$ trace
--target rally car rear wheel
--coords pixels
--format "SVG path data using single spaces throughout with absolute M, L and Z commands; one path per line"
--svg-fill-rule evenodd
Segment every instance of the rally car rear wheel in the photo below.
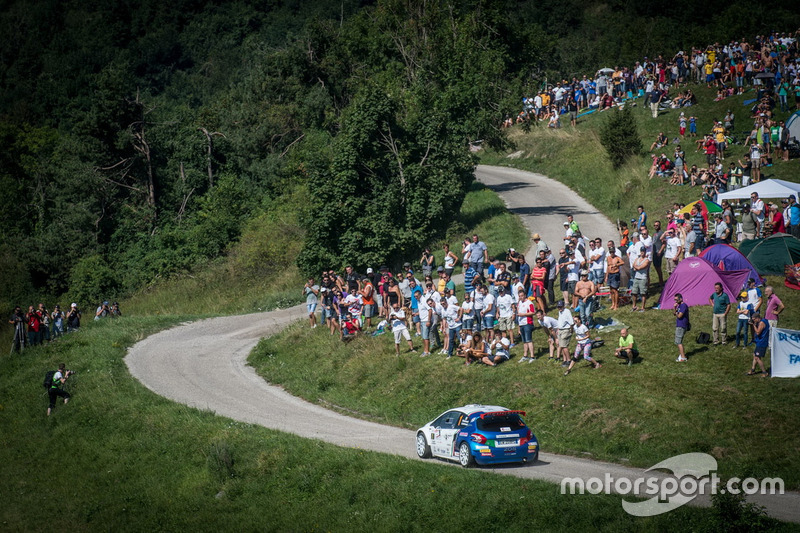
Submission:
M 469 445 L 467 442 L 462 442 L 459 448 L 459 461 L 461 466 L 466 468 L 474 465 L 475 461 L 471 453 Z
M 431 450 L 423 433 L 419 432 L 416 438 L 416 450 L 419 457 L 424 459 L 432 457 Z

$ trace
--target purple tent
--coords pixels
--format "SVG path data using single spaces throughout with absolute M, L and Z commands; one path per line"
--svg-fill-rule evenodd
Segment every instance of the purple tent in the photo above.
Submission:
M 735 270 L 749 270 L 752 278 L 756 280 L 758 286 L 764 285 L 766 282 L 758 273 L 750 261 L 737 249 L 727 244 L 716 244 L 704 249 L 700 256 L 722 270 L 728 271 Z
M 724 292 L 728 294 L 732 304 L 736 301 L 736 296 L 750 276 L 750 270 L 721 270 L 702 257 L 690 257 L 680 262 L 666 283 L 659 302 L 659 309 L 669 309 L 673 307 L 675 294 L 681 293 L 687 306 L 708 305 L 710 296 L 714 291 L 715 282 L 722 283 Z

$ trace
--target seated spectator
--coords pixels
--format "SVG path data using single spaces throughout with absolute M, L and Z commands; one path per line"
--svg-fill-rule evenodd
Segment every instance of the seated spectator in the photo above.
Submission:
M 663 132 L 659 132 L 655 140 L 652 144 L 649 150 L 650 151 L 664 147 L 668 144 L 668 138 Z

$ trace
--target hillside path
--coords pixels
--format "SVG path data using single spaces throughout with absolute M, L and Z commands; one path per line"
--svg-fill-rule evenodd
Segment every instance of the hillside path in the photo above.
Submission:
M 340 446 L 388 453 L 417 460 L 414 443 L 414 431 L 380 424 L 346 416 L 300 399 L 265 381 L 247 363 L 247 357 L 261 338 L 277 333 L 287 325 L 305 316 L 305 305 L 287 309 L 254 314 L 213 318 L 185 324 L 152 335 L 135 344 L 124 359 L 131 374 L 153 392 L 178 402 L 237 420 L 335 444 Z M 563 234 L 562 224 L 567 213 L 572 213 L 586 235 L 612 238 L 616 229 L 609 220 L 567 187 L 542 175 L 507 168 L 479 166 L 475 172 L 479 180 L 498 192 L 512 212 L 519 214 L 531 232 L 539 232 L 552 249 L 557 247 Z M 565 477 L 595 478 L 604 479 L 606 474 L 633 479 L 643 475 L 645 470 L 586 459 L 542 453 L 539 462 L 531 466 L 509 466 L 485 469 L 485 471 L 558 483 Z M 783 520 L 800 522 L 800 494 L 788 493 L 781 496 L 751 497 L 751 501 L 766 506 L 770 515 Z M 708 497 L 698 497 L 690 504 L 709 506 Z M 419 420 L 420 426 L 428 421 Z

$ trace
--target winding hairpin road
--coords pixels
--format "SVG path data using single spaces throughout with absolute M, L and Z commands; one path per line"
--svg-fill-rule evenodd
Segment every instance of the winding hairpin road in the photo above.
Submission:
M 416 459 L 414 431 L 384 425 L 339 414 L 291 395 L 279 387 L 265 382 L 247 363 L 247 357 L 260 339 L 278 332 L 289 324 L 305 316 L 305 305 L 293 308 L 249 315 L 212 318 L 185 324 L 149 336 L 131 347 L 125 361 L 131 374 L 153 392 L 175 401 L 237 420 L 324 441 L 345 447 L 365 449 Z M 567 187 L 542 175 L 503 167 L 478 166 L 475 177 L 499 194 L 511 212 L 519 214 L 531 232 L 538 232 L 551 247 L 558 246 L 563 236 L 562 222 L 570 212 L 580 224 L 584 233 L 608 238 L 616 235 L 616 228 L 608 219 Z M 541 452 L 539 462 L 531 466 L 507 466 L 484 469 L 489 472 L 560 483 L 563 478 L 604 479 L 607 473 L 614 478 L 636 479 L 644 475 L 645 470 L 608 463 Z M 800 524 L 800 494 L 792 492 L 783 495 L 751 496 L 748 500 L 764 506 L 772 517 Z M 689 505 L 710 506 L 709 496 L 697 496 Z

